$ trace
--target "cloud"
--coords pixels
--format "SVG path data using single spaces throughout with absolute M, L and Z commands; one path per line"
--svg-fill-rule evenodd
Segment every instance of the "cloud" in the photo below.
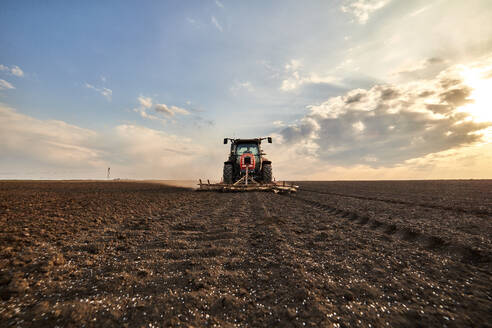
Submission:
M 205 148 L 195 141 L 161 131 L 133 124 L 122 124 L 101 133 L 56 120 L 41 120 L 18 112 L 0 103 L 0 152 L 2 156 L 0 163 L 0 176 L 19 178 L 47 177 L 54 178 L 105 178 L 106 167 L 110 166 L 114 176 L 133 178 L 142 178 L 193 179 L 202 174 L 206 176 L 212 172 L 206 171 L 213 168 L 203 167 L 203 162 L 198 160 L 211 155 L 210 150 Z
M 299 154 L 289 148 L 281 149 L 274 148 L 267 150 L 274 163 L 274 175 L 282 179 L 295 180 L 376 180 L 415 179 L 478 179 L 491 178 L 490 163 L 492 159 L 492 144 L 479 144 L 481 145 L 462 147 L 458 152 L 454 149 L 430 154 L 419 158 L 406 161 L 399 165 L 384 167 L 376 167 L 359 164 L 351 166 L 346 166 L 311 159 L 307 157 L 302 158 L 302 166 L 299 165 Z
M 125 145 L 121 152 L 131 156 L 130 157 L 137 162 L 144 158 L 150 162 L 160 162 L 163 164 L 178 164 L 183 162 L 194 156 L 198 147 L 193 146 L 189 139 L 167 134 L 165 132 L 141 126 L 128 124 L 120 125 L 115 128 L 117 138 L 119 142 Z M 170 154 L 175 156 L 168 156 Z
M 284 66 L 284 78 L 281 83 L 280 90 L 285 91 L 291 91 L 297 89 L 301 86 L 307 84 L 323 84 L 333 83 L 333 84 L 337 82 L 337 78 L 332 76 L 321 76 L 316 73 L 307 73 L 303 72 L 303 67 L 302 62 L 298 60 L 293 59 Z
M 175 106 L 168 106 L 165 104 L 156 104 L 154 108 L 155 112 L 161 113 L 167 116 L 175 116 L 176 114 L 189 115 L 189 111 L 185 109 Z
M 355 18 L 360 24 L 365 24 L 368 20 L 370 15 L 374 12 L 382 8 L 388 4 L 392 0 L 350 0 L 345 2 L 347 3 L 341 6 L 341 10 L 346 13 L 352 14 Z
M 148 113 L 147 110 L 151 108 L 153 105 L 153 101 L 151 97 L 148 97 L 140 96 L 137 98 L 139 105 L 138 107 L 133 109 L 136 112 L 140 114 L 140 116 L 146 119 L 161 121 L 162 123 L 166 123 L 168 121 L 164 119 L 155 115 Z
M 111 101 L 112 97 L 112 90 L 104 87 L 100 88 L 98 88 L 88 83 L 85 83 L 85 87 L 89 89 L 91 89 L 99 93 L 103 96 L 109 101 Z
M 0 71 L 6 71 L 10 74 L 18 77 L 22 77 L 24 76 L 24 72 L 23 71 L 19 66 L 15 65 L 14 65 L 9 68 L 8 66 L 0 64 Z
M 212 24 L 221 32 L 223 32 L 223 28 L 219 23 L 215 17 L 216 16 L 212 16 L 211 19 Z
M 95 143 L 96 133 L 90 130 L 85 129 L 57 120 L 39 120 L 17 112 L 13 109 L 0 104 L 0 107 L 0 141 L 0 151 L 4 159 L 16 159 L 21 163 L 26 161 L 54 165 L 62 165 L 76 167 L 83 165 L 101 165 L 101 152 L 91 146 Z
M 216 3 L 217 7 L 222 8 L 224 8 L 224 5 L 219 0 L 215 0 L 215 5 Z
M 213 166 L 203 167 L 203 158 L 210 158 L 211 151 L 194 140 L 141 126 L 130 124 L 124 124 L 115 127 L 113 131 L 114 137 L 114 147 L 117 151 L 113 151 L 111 155 L 115 158 L 121 158 L 123 162 L 116 164 L 114 172 L 119 172 L 120 175 L 140 178 L 155 179 L 161 178 L 168 179 L 195 179 L 200 176 L 210 176 Z M 216 163 L 220 163 L 219 159 Z
M 297 122 L 280 130 L 281 139 L 286 147 L 291 147 L 298 154 L 311 157 L 315 161 L 347 166 L 364 165 L 371 167 L 394 166 L 409 160 L 476 143 L 482 140 L 482 131 L 488 127 L 492 126 L 492 122 L 476 122 L 471 114 L 462 110 L 462 106 L 471 104 L 475 101 L 471 97 L 473 91 L 458 74 L 462 67 L 454 66 L 443 71 L 432 79 L 392 85 L 377 85 L 369 89 L 357 89 L 349 91 L 343 96 L 333 97 L 318 105 L 308 106 L 309 113 Z
M 109 100 L 111 100 L 112 96 L 112 90 L 107 88 L 102 88 L 101 94 L 107 98 Z
M 420 79 L 424 79 L 429 78 L 434 76 L 448 66 L 450 64 L 442 58 L 436 57 L 432 57 L 420 61 L 416 63 L 412 63 L 404 65 L 392 74 L 404 79 L 411 80 Z
M 139 95 L 138 100 L 140 104 L 143 108 L 148 108 L 152 107 L 152 98 L 148 97 L 140 96 Z
M 11 74 L 19 77 L 23 77 L 24 76 L 24 72 L 22 70 L 19 66 L 14 65 L 11 69 Z
M 135 108 L 134 111 L 140 114 L 144 118 L 148 119 L 161 121 L 163 123 L 167 122 L 166 118 L 173 117 L 177 115 L 189 115 L 190 113 L 188 110 L 177 106 L 169 106 L 165 104 L 153 104 L 153 99 L 150 97 L 139 96 L 137 99 L 139 103 L 139 107 Z M 155 114 L 149 113 L 148 110 L 153 107 Z
M 432 7 L 432 3 L 431 5 L 427 5 L 416 10 L 410 13 L 409 16 L 412 17 L 419 15 L 424 12 L 428 10 Z
M 255 91 L 250 81 L 246 81 L 242 82 L 238 81 L 235 81 L 233 85 L 230 87 L 230 91 L 234 94 L 236 94 L 241 90 L 245 90 L 249 92 Z
M 0 80 L 0 90 L 12 89 L 16 89 L 15 88 L 12 84 L 5 80 L 1 79 Z

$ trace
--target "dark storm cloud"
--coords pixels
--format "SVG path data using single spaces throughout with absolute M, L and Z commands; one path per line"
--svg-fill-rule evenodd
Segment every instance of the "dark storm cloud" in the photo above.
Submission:
M 437 79 L 430 81 L 423 81 L 419 84 L 414 83 L 397 86 L 376 86 L 368 90 L 359 89 L 350 91 L 344 96 L 331 98 L 318 106 L 310 106 L 310 113 L 294 125 L 285 128 L 280 132 L 286 143 L 302 149 L 304 141 L 310 141 L 318 146 L 316 153 L 318 158 L 329 163 L 345 165 L 366 164 L 374 167 L 398 164 L 411 159 L 477 142 L 482 138 L 477 132 L 491 125 L 491 123 L 478 123 L 467 119 L 469 114 L 457 110 L 459 106 L 469 103 L 471 90 L 460 81 L 456 83 L 441 83 L 450 79 L 443 73 Z M 300 154 L 305 151 L 299 148 Z

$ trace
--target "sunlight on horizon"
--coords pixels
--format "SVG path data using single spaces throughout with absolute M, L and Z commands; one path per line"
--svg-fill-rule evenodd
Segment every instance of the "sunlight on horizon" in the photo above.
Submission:
M 469 98 L 472 102 L 461 107 L 461 111 L 468 113 L 472 116 L 472 120 L 479 123 L 486 122 L 492 122 L 492 77 L 491 73 L 492 65 L 479 68 L 465 68 L 461 73 L 464 79 L 466 85 L 473 89 Z

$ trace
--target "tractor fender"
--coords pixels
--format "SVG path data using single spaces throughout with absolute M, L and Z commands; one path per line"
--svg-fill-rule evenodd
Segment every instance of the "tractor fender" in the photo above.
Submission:
M 272 162 L 266 159 L 265 158 L 262 162 L 262 164 L 272 164 Z
M 226 165 L 227 164 L 231 164 L 231 165 L 235 164 L 231 161 L 225 161 L 224 164 Z

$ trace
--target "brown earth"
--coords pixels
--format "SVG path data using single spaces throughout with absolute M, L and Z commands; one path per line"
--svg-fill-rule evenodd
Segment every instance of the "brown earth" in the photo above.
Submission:
M 490 327 L 492 322 L 492 267 L 491 263 L 492 223 L 492 181 L 300 182 L 301 190 L 297 195 L 279 195 L 271 193 L 222 193 L 200 192 L 152 183 L 132 182 L 94 182 L 72 181 L 60 182 L 0 181 L 0 326 L 40 327 L 51 326 L 125 326 L 132 327 L 175 326 L 389 327 Z

